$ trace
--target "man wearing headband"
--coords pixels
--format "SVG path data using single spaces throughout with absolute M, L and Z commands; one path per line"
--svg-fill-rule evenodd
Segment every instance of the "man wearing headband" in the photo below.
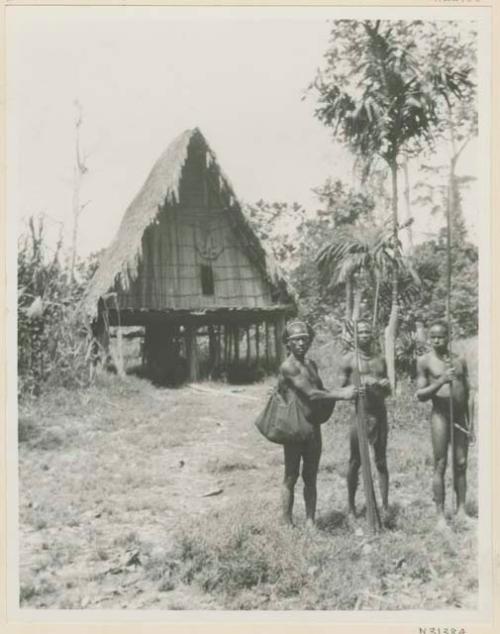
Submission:
M 385 359 L 380 355 L 374 354 L 372 350 L 372 334 L 370 322 L 361 319 L 357 324 L 357 330 L 360 379 L 361 386 L 360 393 L 365 399 L 368 439 L 373 448 L 375 457 L 375 464 L 377 469 L 383 510 L 386 515 L 388 508 L 388 498 L 389 478 L 386 457 L 387 436 L 388 432 L 385 399 L 390 393 L 390 384 L 388 380 Z M 357 431 L 357 415 L 353 415 L 350 432 L 350 456 L 347 477 L 349 517 L 356 519 L 355 499 L 361 462 L 358 436 Z M 353 384 L 353 373 L 357 372 L 358 362 L 355 352 L 351 352 L 343 357 L 340 381 L 343 386 Z
M 294 321 L 286 326 L 283 336 L 283 340 L 290 354 L 280 367 L 279 376 L 279 388 L 282 393 L 287 390 L 291 390 L 301 402 L 304 414 L 309 422 L 313 423 L 314 432 L 312 437 L 304 442 L 284 445 L 285 472 L 282 493 L 282 505 L 283 519 L 286 524 L 292 525 L 292 515 L 294 499 L 294 489 L 299 475 L 301 458 L 302 460 L 302 476 L 304 484 L 303 492 L 305 504 L 307 526 L 314 525 L 317 495 L 316 483 L 322 446 L 320 423 L 315 424 L 315 411 L 328 401 L 349 400 L 355 397 L 356 389 L 352 386 L 342 389 L 326 391 L 319 375 L 316 363 L 305 357 L 314 337 L 314 332 L 309 325 L 301 321 Z

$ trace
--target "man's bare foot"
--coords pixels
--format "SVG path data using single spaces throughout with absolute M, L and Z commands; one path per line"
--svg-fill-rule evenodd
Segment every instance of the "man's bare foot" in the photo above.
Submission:
M 476 524 L 472 518 L 468 516 L 464 508 L 460 507 L 457 511 L 455 517 L 455 521 L 456 525 L 460 528 L 466 528 L 471 527 Z
M 355 536 L 359 537 L 363 537 L 364 535 L 364 531 L 362 527 L 363 526 L 357 525 L 354 531 Z
M 436 530 L 441 531 L 447 531 L 448 529 L 448 525 L 447 523 L 444 515 L 439 515 L 438 518 L 436 525 Z
M 383 507 L 381 510 L 380 516 L 381 524 L 386 527 L 390 525 L 391 519 L 391 513 L 389 509 L 389 507 Z
M 346 522 L 349 529 L 358 537 L 364 536 L 364 532 L 360 522 L 357 516 L 354 512 L 350 511 L 349 512 L 346 518 Z
M 316 528 L 315 522 L 313 519 L 309 518 L 307 518 L 305 524 L 305 529 L 308 531 L 315 530 Z

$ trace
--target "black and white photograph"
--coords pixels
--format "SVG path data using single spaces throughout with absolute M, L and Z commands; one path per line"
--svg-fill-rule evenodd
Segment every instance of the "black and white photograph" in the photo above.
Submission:
M 213 614 L 314 619 L 409 619 L 414 612 L 459 624 L 486 620 L 492 611 L 490 308 L 489 12 L 484 9 L 245 7 L 10 6 L 6 11 L 8 386 L 8 607 L 18 620 L 104 618 L 107 613 L 181 619 L 195 613 L 201 621 Z

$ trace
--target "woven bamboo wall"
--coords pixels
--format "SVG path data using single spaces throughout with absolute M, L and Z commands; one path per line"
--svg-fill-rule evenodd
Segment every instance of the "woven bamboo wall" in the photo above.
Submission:
M 137 278 L 131 281 L 129 289 L 116 288 L 120 308 L 175 309 L 200 309 L 212 307 L 261 307 L 272 305 L 269 285 L 256 265 L 250 260 L 229 216 L 230 212 L 224 210 L 224 200 L 217 188 L 218 176 L 211 173 L 205 152 L 193 147 L 189 153 L 180 184 L 179 204 L 162 210 L 155 223 L 146 229 L 142 242 L 142 255 Z M 204 295 L 202 291 L 201 270 L 202 265 L 211 267 L 214 281 L 214 295 Z

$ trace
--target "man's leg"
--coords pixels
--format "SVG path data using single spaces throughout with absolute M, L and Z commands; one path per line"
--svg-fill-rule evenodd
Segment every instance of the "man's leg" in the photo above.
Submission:
M 386 455 L 388 428 L 386 419 L 377 421 L 377 435 L 374 442 L 374 450 L 375 464 L 378 472 L 379 488 L 384 512 L 388 511 L 389 476 L 388 472 Z
M 306 517 L 306 524 L 314 524 L 317 498 L 317 476 L 322 448 L 321 430 L 318 424 L 314 430 L 314 437 L 307 442 L 303 454 L 302 476 L 304 484 L 303 492 L 305 505 Z
M 455 488 L 457 503 L 457 514 L 465 516 L 466 482 L 466 476 L 468 449 L 468 437 L 465 433 L 455 427 L 454 432 L 454 457 L 455 481 Z M 464 422 L 459 422 L 460 426 L 465 426 Z
M 353 421 L 351 425 L 350 434 L 350 455 L 347 476 L 349 514 L 355 517 L 356 516 L 355 503 L 355 497 L 358 484 L 359 471 L 361 462 L 358 437 L 356 425 Z
M 431 434 L 434 462 L 433 487 L 433 495 L 439 520 L 444 522 L 444 513 L 445 491 L 444 479 L 447 463 L 447 454 L 449 439 L 449 423 L 445 416 L 437 412 L 433 411 L 431 417 Z
M 284 445 L 284 478 L 281 497 L 282 505 L 282 515 L 283 519 L 286 524 L 292 524 L 292 515 L 294 499 L 294 488 L 299 475 L 301 452 L 301 444 Z

